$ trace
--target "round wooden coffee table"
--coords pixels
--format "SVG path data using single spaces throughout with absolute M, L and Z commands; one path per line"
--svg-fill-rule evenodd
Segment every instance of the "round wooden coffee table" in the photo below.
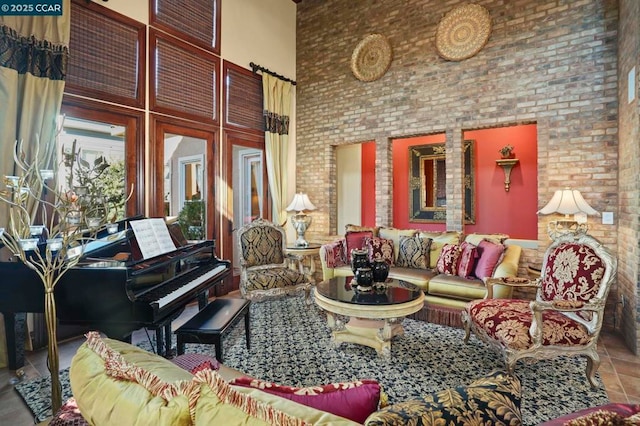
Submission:
M 393 337 L 404 334 L 402 321 L 406 316 L 419 311 L 424 306 L 424 295 L 421 289 L 402 280 L 388 279 L 384 285 L 365 292 L 357 290 L 350 285 L 354 277 L 337 277 L 329 280 L 320 282 L 314 289 L 314 299 L 316 304 L 327 313 L 327 321 L 332 333 L 332 338 L 335 343 L 348 342 L 364 345 L 374 348 L 379 354 L 386 357 L 390 356 L 391 342 Z

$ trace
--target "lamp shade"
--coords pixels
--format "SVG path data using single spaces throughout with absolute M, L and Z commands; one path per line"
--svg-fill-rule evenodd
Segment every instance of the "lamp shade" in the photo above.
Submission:
M 578 190 L 572 190 L 568 187 L 563 190 L 557 190 L 550 201 L 541 209 L 536 213 L 539 214 L 546 215 L 556 213 L 568 215 L 572 214 L 583 213 L 590 215 L 598 215 L 600 214 L 587 203 Z
M 299 192 L 301 193 L 296 193 L 291 203 L 286 209 L 288 211 L 296 211 L 300 212 L 306 210 L 315 210 L 316 208 L 311 202 L 306 194 Z

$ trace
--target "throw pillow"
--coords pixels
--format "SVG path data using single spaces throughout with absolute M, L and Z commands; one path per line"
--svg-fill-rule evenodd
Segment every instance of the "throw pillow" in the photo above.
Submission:
M 465 241 L 470 243 L 476 246 L 483 240 L 487 240 L 493 242 L 497 244 L 504 244 L 509 237 L 509 235 L 505 234 L 482 234 L 472 233 L 465 236 Z
M 600 406 L 587 408 L 549 420 L 541 424 L 540 426 L 566 426 L 570 421 L 581 418 L 591 413 L 598 411 L 603 411 L 616 413 L 627 421 L 629 425 L 634 424 L 640 424 L 640 404 L 616 403 L 610 403 Z M 631 423 L 635 419 L 636 423 Z
M 400 236 L 413 236 L 417 234 L 417 231 L 413 229 L 400 229 L 394 228 L 380 227 L 378 237 L 392 240 L 394 244 L 395 253 L 394 254 L 394 263 L 397 262 L 399 246 L 399 242 Z
M 328 268 L 333 268 L 341 266 L 347 265 L 346 242 L 344 239 L 339 239 L 339 240 L 323 245 L 323 252 L 325 257 L 325 261 Z
M 91 424 L 144 424 L 167 425 L 189 424 L 191 419 L 190 411 L 191 403 L 195 404 L 191 391 L 199 385 L 191 385 L 192 375 L 188 372 L 177 367 L 170 361 L 126 343 L 103 338 L 96 332 L 89 332 L 85 343 L 79 347 L 72 360 L 69 374 L 71 387 L 79 410 Z M 214 370 L 202 370 L 199 374 L 205 372 Z
M 455 231 L 436 232 L 422 231 L 417 235 L 424 238 L 432 238 L 429 268 L 436 269 L 438 260 L 442 249 L 445 244 L 460 244 L 462 235 L 461 232 Z
M 474 278 L 474 273 L 476 261 L 478 257 L 477 250 L 476 246 L 467 242 L 463 242 L 460 246 L 460 256 L 458 268 L 457 272 L 458 276 L 465 278 Z
M 626 419 L 617 413 L 612 411 L 600 410 L 596 411 L 564 423 L 564 426 L 590 426 L 603 425 L 620 426 L 638 424 L 636 423 L 626 423 Z
M 348 232 L 345 234 L 347 257 L 347 263 L 351 263 L 351 251 L 354 249 L 362 249 L 366 246 L 364 244 L 365 238 L 373 238 L 373 231 L 358 231 L 356 232 Z
M 378 234 L 380 227 L 371 227 L 356 225 L 351 224 L 347 224 L 345 227 L 345 234 L 351 232 L 357 232 L 370 231 L 372 232 L 374 237 L 379 236 Z
M 456 244 L 445 244 L 442 249 L 439 257 L 437 262 L 436 269 L 440 273 L 451 275 L 457 275 L 460 256 L 460 246 Z
M 381 393 L 381 388 L 378 382 L 374 380 L 362 380 L 353 382 L 339 383 L 303 388 L 284 386 L 248 377 L 241 377 L 230 381 L 232 385 L 255 388 L 299 403 L 311 407 L 338 415 L 359 423 L 363 423 L 367 417 L 378 409 Z
M 492 276 L 504 253 L 505 249 L 504 245 L 492 242 L 488 240 L 483 240 L 477 245 L 479 257 L 475 268 L 474 275 L 481 280 Z
M 216 359 L 204 354 L 189 353 L 187 354 L 179 355 L 170 360 L 171 362 L 183 369 L 195 375 L 196 373 L 205 369 L 218 370 L 220 366 L 219 362 Z
M 394 245 L 392 240 L 378 237 L 371 238 L 365 238 L 365 244 L 369 251 L 369 260 L 372 262 L 376 260 L 382 260 L 386 261 L 389 265 L 393 266 L 395 258 L 394 257 Z
M 191 383 L 200 384 L 200 394 L 194 404 L 198 404 L 194 407 L 196 424 L 205 424 L 209 425 L 218 424 L 237 424 L 250 425 L 263 423 L 301 426 L 309 423 L 303 418 L 305 413 L 298 410 L 286 410 L 286 404 L 274 404 L 274 401 L 264 401 L 255 395 L 245 394 L 240 392 L 226 381 L 214 370 L 203 370 L 196 375 Z
M 476 380 L 467 387 L 462 386 L 432 393 L 419 399 L 403 402 L 385 407 L 369 416 L 365 422 L 365 426 L 378 426 L 394 424 L 451 425 L 488 425 L 492 424 L 513 425 L 522 425 L 521 404 L 521 389 L 519 380 L 505 372 L 494 372 L 483 378 Z
M 405 236 L 399 236 L 399 243 L 398 256 L 396 264 L 397 266 L 417 269 L 429 269 L 429 258 L 431 239 L 429 238 L 422 238 L 417 235 L 411 237 Z

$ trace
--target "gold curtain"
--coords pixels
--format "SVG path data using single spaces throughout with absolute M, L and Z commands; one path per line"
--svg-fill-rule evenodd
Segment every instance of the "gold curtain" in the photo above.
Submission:
M 70 0 L 63 0 L 61 16 L 0 16 L 0 69 L 0 161 L 0 177 L 17 174 L 13 159 L 14 142 L 21 140 L 29 162 L 34 160 L 35 152 L 39 152 L 40 162 L 48 168 L 53 168 L 55 156 L 55 144 L 56 120 L 60 110 L 67 68 L 70 27 Z M 7 357 L 4 324 L 4 320 L 0 314 L 0 367 L 7 366 Z M 0 208 L 0 227 L 6 227 L 8 220 L 8 208 L 3 204 Z M 0 252 L 0 260 L 5 261 L 9 255 L 5 252 Z
M 286 223 L 287 217 L 286 211 L 288 191 L 287 192 L 288 172 L 287 167 L 289 154 L 288 149 L 288 138 L 292 91 L 292 84 L 270 75 L 265 72 L 262 77 L 264 101 L 265 137 L 266 162 L 269 186 L 273 204 L 273 222 L 278 223 L 282 226 Z

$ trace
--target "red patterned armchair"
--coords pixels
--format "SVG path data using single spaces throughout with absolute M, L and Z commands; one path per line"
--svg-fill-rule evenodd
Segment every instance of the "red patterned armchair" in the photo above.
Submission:
M 515 279 L 489 280 L 516 286 L 536 286 L 536 300 L 498 299 L 484 299 L 470 302 L 463 313 L 463 322 L 466 330 L 465 343 L 469 338 L 471 331 L 482 340 L 499 349 L 503 354 L 508 369 L 512 374 L 518 360 L 523 358 L 546 359 L 558 356 L 587 356 L 586 374 L 591 386 L 596 387 L 595 374 L 600 364 L 596 346 L 602 324 L 606 299 L 617 269 L 617 260 L 594 238 L 585 234 L 568 233 L 556 237 L 545 253 L 540 279 L 533 281 Z
M 258 301 L 266 297 L 291 294 L 304 291 L 308 301 L 312 282 L 310 277 L 301 272 L 290 268 L 289 259 L 286 253 L 286 235 L 283 228 L 266 220 L 259 218 L 244 226 L 238 230 L 238 251 L 241 273 L 239 286 L 243 297 Z

